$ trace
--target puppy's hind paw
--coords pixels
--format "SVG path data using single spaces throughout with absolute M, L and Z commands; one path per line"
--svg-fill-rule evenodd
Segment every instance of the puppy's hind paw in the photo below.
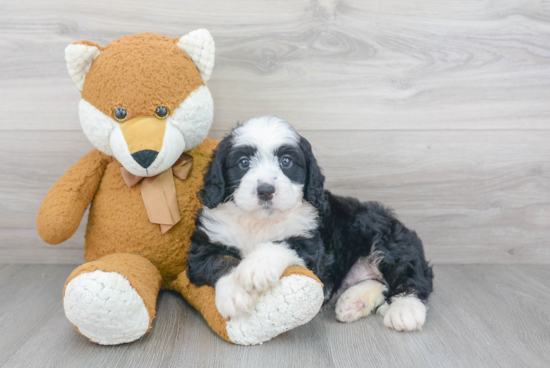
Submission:
M 369 314 L 377 307 L 383 303 L 385 299 L 383 293 L 387 290 L 386 286 L 375 280 L 367 280 L 351 287 L 341 295 L 337 302 L 335 310 L 337 320 L 344 322 L 353 322 Z
M 416 296 L 407 296 L 403 297 L 394 297 L 384 317 L 384 323 L 386 327 L 394 329 L 397 331 L 403 331 L 407 332 L 415 330 L 421 330 L 426 318 L 426 307 Z

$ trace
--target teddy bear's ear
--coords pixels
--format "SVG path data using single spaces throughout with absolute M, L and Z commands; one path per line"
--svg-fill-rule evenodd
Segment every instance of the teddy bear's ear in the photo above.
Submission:
M 65 50 L 65 59 L 67 63 L 68 72 L 80 91 L 82 91 L 86 75 L 90 69 L 92 63 L 101 52 L 101 48 L 97 45 L 91 42 L 85 41 L 76 42 L 68 46 Z
M 202 78 L 205 83 L 209 80 L 214 66 L 215 52 L 215 46 L 214 41 L 209 31 L 205 29 L 198 29 L 180 38 L 177 45 L 189 55 L 199 70 Z

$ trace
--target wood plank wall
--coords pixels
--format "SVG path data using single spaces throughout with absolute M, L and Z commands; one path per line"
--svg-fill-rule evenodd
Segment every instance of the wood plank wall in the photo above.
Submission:
M 49 187 L 81 156 L 92 148 L 79 128 L 77 109 L 79 94 L 66 72 L 63 49 L 73 41 L 85 39 L 104 45 L 123 35 L 149 31 L 175 37 L 201 27 L 211 30 L 217 47 L 216 66 L 209 85 L 215 100 L 215 119 L 210 136 L 219 138 L 238 122 L 259 115 L 273 114 L 287 119 L 312 143 L 333 192 L 383 202 L 393 207 L 403 221 L 423 237 L 427 255 L 434 263 L 550 263 L 550 1 L 516 0 L 398 0 L 289 0 L 275 1 L 219 0 L 197 1 L 17 0 L 3 3 L 0 15 L 0 168 L 0 262 L 81 263 L 84 225 L 67 243 L 54 247 L 42 243 L 35 230 L 35 215 Z

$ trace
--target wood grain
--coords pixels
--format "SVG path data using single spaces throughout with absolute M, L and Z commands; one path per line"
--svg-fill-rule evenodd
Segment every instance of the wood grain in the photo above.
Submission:
M 278 115 L 292 121 L 300 130 L 432 129 L 548 129 L 550 114 L 550 6 L 548 1 L 509 0 L 451 1 L 423 0 L 409 1 L 315 0 L 253 1 L 244 0 L 199 2 L 128 0 L 114 2 L 106 0 L 91 1 L 57 0 L 53 3 L 36 0 L 21 0 L 3 4 L 0 20 L 0 109 L 4 114 L 0 130 L 79 130 L 77 111 L 78 92 L 71 82 L 65 67 L 63 48 L 77 40 L 87 39 L 105 45 L 124 35 L 150 31 L 176 37 L 200 27 L 208 28 L 215 38 L 217 53 L 214 73 L 209 85 L 213 93 L 216 109 L 214 129 L 224 131 L 240 121 L 259 115 Z
M 328 307 L 309 323 L 286 333 L 263 345 L 246 347 L 226 343 L 211 331 L 202 317 L 174 292 L 161 292 L 157 306 L 157 315 L 151 332 L 134 343 L 115 346 L 102 346 L 91 343 L 75 331 L 64 315 L 61 302 L 63 284 L 75 265 L 0 265 L 0 334 L 0 367 L 84 367 L 88 368 L 109 367 L 124 368 L 163 367 L 342 367 L 546 367 L 550 353 L 550 289 L 546 282 L 550 277 L 550 270 L 547 266 L 517 265 L 455 265 L 435 266 L 435 290 L 430 299 L 426 324 L 421 332 L 399 333 L 384 327 L 380 316 L 370 316 L 351 324 L 336 322 L 332 308 Z
M 311 132 L 301 132 L 311 143 L 327 178 L 327 187 L 336 194 L 354 196 L 364 200 L 377 200 L 394 208 L 402 221 L 417 232 L 424 241 L 427 257 L 436 263 L 550 263 L 550 160 L 550 131 L 425 131 Z M 81 132 L 19 132 L 5 132 L 0 137 L 0 145 L 6 149 L 11 159 L 6 174 L 0 177 L 0 260 L 4 262 L 82 263 L 84 221 L 78 232 L 67 243 L 53 247 L 42 242 L 36 233 L 35 222 L 37 211 L 50 186 L 75 162 L 92 147 Z M 212 138 L 220 138 L 225 132 L 211 132 Z
M 370 317 L 364 322 L 367 333 L 359 333 L 353 324 L 343 325 L 334 320 L 333 310 L 328 311 L 324 321 L 333 356 L 344 367 L 359 366 L 364 360 L 364 351 L 372 352 L 368 358 L 373 366 L 472 367 L 496 367 L 543 366 L 550 353 L 546 298 L 539 293 L 547 291 L 547 286 L 541 290 L 530 272 L 531 266 L 443 266 L 435 268 L 435 290 L 429 303 L 428 318 L 423 331 L 418 334 L 396 334 L 383 326 L 381 316 Z M 546 277 L 550 276 L 548 267 L 538 267 L 537 271 L 543 271 Z
M 401 219 L 423 237 L 429 259 L 436 263 L 550 263 L 550 189 L 549 184 L 550 73 L 550 1 L 508 0 L 393 1 L 331 0 L 232 1 L 212 0 L 198 2 L 129 0 L 116 1 L 22 0 L 4 3 L 0 18 L 0 148 L 2 154 L 0 184 L 0 262 L 81 263 L 84 224 L 67 243 L 54 247 L 42 243 L 35 231 L 35 215 L 48 189 L 77 159 L 91 148 L 81 132 L 77 106 L 80 97 L 65 68 L 64 47 L 77 40 L 88 39 L 104 45 L 123 35 L 149 31 L 176 37 L 200 27 L 208 28 L 216 39 L 216 66 L 209 85 L 215 100 L 215 118 L 211 135 L 219 138 L 239 121 L 268 113 L 286 118 L 311 140 L 327 175 L 327 187 L 339 194 L 379 200 L 395 208 Z

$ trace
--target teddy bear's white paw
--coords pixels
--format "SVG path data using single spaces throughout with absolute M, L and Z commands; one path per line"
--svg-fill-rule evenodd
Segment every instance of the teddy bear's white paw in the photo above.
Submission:
M 111 345 L 131 342 L 138 339 L 147 332 L 150 321 L 150 317 L 142 299 L 126 278 L 116 272 L 105 272 L 99 270 L 79 275 L 70 281 L 66 287 L 63 302 L 65 314 L 69 320 L 81 333 L 92 341 L 104 345 Z
M 224 317 L 234 317 L 250 311 L 255 303 L 259 293 L 248 292 L 239 284 L 235 280 L 234 275 L 231 273 L 220 278 L 216 284 L 215 290 L 216 290 L 215 304 L 220 314 Z
M 352 322 L 370 314 L 374 309 L 384 303 L 385 299 L 383 293 L 387 290 L 386 286 L 379 282 L 374 280 L 367 280 L 351 287 L 344 292 L 337 301 L 335 309 L 337 321 L 346 322 Z
M 284 271 L 286 265 L 279 266 L 265 258 L 257 257 L 256 258 L 253 253 L 252 256 L 245 258 L 236 268 L 233 273 L 235 281 L 246 290 L 249 291 L 256 290 L 260 292 L 266 290 L 279 281 L 280 276 Z
M 303 275 L 291 275 L 283 278 L 271 288 L 260 294 L 257 302 L 248 313 L 233 317 L 227 322 L 226 329 L 230 340 L 236 344 L 247 345 L 260 344 L 271 339 L 276 336 L 308 322 L 319 312 L 324 299 L 322 286 L 318 281 Z
M 407 296 L 403 297 L 394 297 L 385 314 L 384 321 L 385 326 L 396 330 L 397 331 L 406 331 L 421 330 L 422 325 L 425 323 L 426 315 L 426 307 L 416 296 Z

